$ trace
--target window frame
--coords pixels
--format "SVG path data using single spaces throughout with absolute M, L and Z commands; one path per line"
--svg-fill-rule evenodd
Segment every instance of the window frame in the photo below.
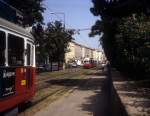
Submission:
M 27 47 L 28 43 L 30 46 L 30 64 L 28 64 L 28 55 L 27 57 L 28 53 L 27 53 L 26 54 L 26 66 L 33 66 L 35 63 L 35 48 L 33 42 L 29 40 L 27 40 L 26 43 L 26 52 L 27 52 Z
M 23 66 L 28 66 L 27 63 L 27 59 L 26 58 L 27 56 L 25 52 L 26 48 L 26 45 L 28 41 L 31 45 L 31 48 L 33 45 L 33 51 L 34 49 L 33 54 L 33 64 L 30 66 L 35 67 L 36 66 L 35 63 L 35 45 L 34 40 L 33 40 L 30 38 L 15 32 L 4 28 L 0 26 L 0 31 L 6 32 L 5 33 L 5 37 L 6 35 L 5 39 L 6 43 L 4 44 L 6 44 L 5 49 L 5 65 L 3 66 L 7 67 L 11 67 L 12 66 L 8 65 L 8 34 L 13 34 L 11 35 L 17 36 L 24 39 L 24 62 Z
M 8 32 L 7 35 L 7 60 L 8 66 L 24 66 L 25 58 L 25 41 L 24 37 L 18 36 L 18 34 Z M 15 36 L 19 39 L 22 39 L 23 41 L 23 54 L 22 52 L 23 63 L 20 65 L 16 64 L 18 65 L 15 65 L 9 64 L 9 50 L 8 52 L 9 46 L 9 35 L 12 36 L 16 37 Z

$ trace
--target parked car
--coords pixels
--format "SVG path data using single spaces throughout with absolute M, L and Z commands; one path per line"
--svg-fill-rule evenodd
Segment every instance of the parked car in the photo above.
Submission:
M 99 64 L 98 62 L 97 68 L 101 70 L 105 70 L 104 69 L 106 66 L 107 65 L 106 62 L 100 62 Z
M 70 67 L 72 67 L 76 68 L 77 67 L 77 63 L 75 62 L 71 62 L 73 63 L 69 63 Z
M 36 70 L 38 72 L 43 72 L 45 70 L 44 65 L 37 65 Z

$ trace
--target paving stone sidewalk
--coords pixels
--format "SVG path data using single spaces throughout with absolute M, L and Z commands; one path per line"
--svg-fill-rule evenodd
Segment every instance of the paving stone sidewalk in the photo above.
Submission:
M 128 77 L 121 74 L 121 73 L 114 69 L 111 70 L 112 78 L 112 83 L 113 81 L 112 88 L 112 115 L 115 116 L 150 116 L 150 84 L 150 80 L 143 80 L 137 81 L 129 79 Z

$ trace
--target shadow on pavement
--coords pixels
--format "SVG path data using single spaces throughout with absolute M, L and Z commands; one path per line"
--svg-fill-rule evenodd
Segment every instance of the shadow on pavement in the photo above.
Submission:
M 112 91 L 111 98 L 111 115 L 109 116 L 129 116 L 120 98 L 115 88 L 113 87 L 115 86 L 112 86 L 112 90 L 110 91 Z
M 107 76 L 105 73 L 101 72 L 93 73 L 89 74 L 87 74 L 92 76 L 95 78 L 73 79 L 62 79 L 56 80 L 58 79 L 52 80 L 46 82 L 53 85 L 57 85 L 69 87 L 76 87 L 77 90 L 81 90 L 85 91 L 90 90 L 94 91 L 95 94 L 91 96 L 86 98 L 87 102 L 83 104 L 80 106 L 82 110 L 87 111 L 93 114 L 93 116 L 128 116 L 128 115 L 119 97 L 119 96 L 116 91 L 112 83 L 110 71 L 108 69 Z
M 110 103 L 109 90 L 108 79 L 107 77 L 103 79 L 101 83 L 99 83 L 100 88 L 99 91 L 95 91 L 95 94 L 92 96 L 86 98 L 87 100 L 87 102 L 81 105 L 82 109 L 82 110 L 90 112 L 94 115 L 92 116 L 110 116 L 110 106 L 109 108 Z
M 75 87 L 79 90 L 95 90 L 99 89 L 101 85 L 103 82 L 104 79 L 105 81 L 105 78 L 99 78 L 101 79 L 97 78 L 91 79 L 92 78 L 82 79 L 75 79 L 69 78 L 71 79 L 55 79 L 47 81 L 47 83 L 49 83 L 51 85 L 56 85 L 70 87 Z
M 135 115 L 143 115 L 144 112 L 144 115 L 148 115 L 150 112 L 150 108 L 149 110 L 150 106 L 150 80 L 146 79 L 147 80 L 142 80 L 134 81 L 136 80 L 127 79 L 122 75 L 118 72 L 117 71 L 113 71 L 116 73 L 113 73 L 113 78 L 114 76 L 113 80 L 115 87 L 119 92 L 120 96 L 123 96 L 121 97 L 126 98 L 125 105 L 128 105 L 126 106 L 130 107 L 131 113 L 136 113 Z M 135 109 L 136 111 L 136 112 L 134 111 Z M 133 112 L 132 111 L 133 108 Z M 120 78 L 121 77 L 123 78 Z
M 108 67 L 108 74 L 110 89 L 110 105 L 111 103 L 110 107 L 111 111 L 110 109 L 111 113 L 111 115 L 109 116 L 129 116 L 125 108 L 124 104 L 123 104 L 119 95 L 117 92 L 117 91 L 114 86 L 112 79 L 113 78 L 118 76 L 118 77 L 120 76 L 118 75 L 112 75 L 111 67 L 109 65 Z M 120 81 L 122 80 L 119 80 L 119 77 L 118 79 L 118 81 Z

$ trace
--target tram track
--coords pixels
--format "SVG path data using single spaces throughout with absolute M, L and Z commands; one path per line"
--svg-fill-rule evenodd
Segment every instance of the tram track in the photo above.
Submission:
M 42 89 L 36 92 L 36 94 L 32 100 L 30 105 L 25 106 L 24 109 L 21 109 L 19 116 L 25 116 L 29 114 L 27 113 L 32 114 L 34 112 L 36 112 L 44 107 L 45 107 L 49 104 L 63 96 L 64 94 L 68 92 L 68 91 L 73 89 L 73 87 L 68 87 L 70 88 L 63 86 L 52 86 L 48 87 L 44 89 Z M 69 83 L 71 82 L 70 80 Z
M 46 74 L 44 74 L 43 73 L 38 75 L 37 74 L 37 78 L 36 83 L 39 83 L 48 79 L 52 79 L 61 78 L 66 76 L 71 75 L 75 73 L 80 73 L 84 70 L 82 70 L 78 68 L 77 70 L 76 68 L 74 72 L 72 68 L 72 70 L 70 69 L 64 71 L 66 72 L 60 72 L 62 71 L 58 72 L 58 71 L 53 73 L 53 71 L 51 75 L 48 71 Z M 58 74 L 57 75 L 57 73 L 58 73 Z M 46 75 L 46 76 L 45 77 L 45 75 Z
M 46 83 L 49 81 L 54 80 L 65 79 L 69 79 L 74 78 L 80 75 L 84 75 L 84 71 L 83 73 L 82 70 L 77 70 L 79 71 L 75 72 L 63 73 L 62 75 L 51 77 L 46 77 L 45 79 L 41 80 L 40 81 L 38 77 L 36 83 L 36 91 L 38 91 L 42 89 L 44 89 L 49 86 L 51 86 L 51 83 Z
M 55 95 L 53 94 L 58 94 L 66 90 L 68 90 L 68 89 L 63 87 L 61 88 L 60 88 L 50 92 L 51 93 L 44 94 L 46 95 L 41 96 L 41 98 L 32 102 L 32 106 L 33 106 L 39 103 L 49 97 Z
M 36 93 L 32 100 L 31 99 L 31 104 L 21 111 L 20 110 L 19 116 L 25 116 L 29 114 L 27 113 L 32 114 L 34 112 L 36 112 L 52 102 L 58 99 L 63 96 L 63 95 L 71 90 L 71 91 L 76 87 L 74 86 L 79 86 L 79 84 L 82 84 L 77 81 L 74 80 L 79 79 L 87 79 L 86 71 L 88 70 L 82 71 L 84 70 L 79 70 L 75 72 L 65 73 L 53 77 L 47 78 L 44 77 L 44 79 L 39 81 L 37 78 L 36 83 Z M 48 77 L 48 76 L 49 75 L 45 76 Z M 60 80 L 60 84 L 59 82 Z

